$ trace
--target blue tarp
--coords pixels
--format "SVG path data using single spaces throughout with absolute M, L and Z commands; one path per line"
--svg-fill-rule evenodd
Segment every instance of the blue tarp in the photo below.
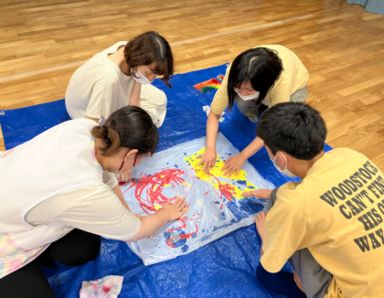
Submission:
M 120 297 L 280 297 L 263 288 L 256 278 L 255 273 L 259 258 L 260 240 L 253 225 L 238 230 L 189 254 L 172 260 L 146 267 L 136 255 L 131 252 L 124 242 L 102 239 L 101 255 L 95 260 L 82 266 L 74 267 L 67 267 L 60 265 L 54 270 L 46 270 L 57 297 L 77 297 L 82 281 L 97 279 L 111 274 L 124 276 L 124 283 Z M 202 93 L 192 86 L 225 73 L 226 64 L 212 68 L 176 75 L 171 80 L 172 88 L 168 88 L 158 79 L 153 84 L 166 92 L 168 99 L 168 108 L 166 120 L 160 130 L 160 141 L 158 151 L 183 142 L 205 136 L 206 115 L 202 107 L 211 103 L 215 90 Z M 6 148 L 9 149 L 29 139 L 50 127 L 69 119 L 63 100 L 19 109 L 0 111 L 0 123 L 2 127 Z M 221 132 L 231 141 L 234 146 L 241 150 L 255 137 L 255 125 L 242 115 L 235 107 L 231 113 L 225 115 L 225 120 L 220 126 Z M 286 178 L 276 172 L 264 148 L 249 159 L 262 176 L 277 186 L 285 182 Z M 246 203 L 257 211 L 262 207 L 249 199 Z

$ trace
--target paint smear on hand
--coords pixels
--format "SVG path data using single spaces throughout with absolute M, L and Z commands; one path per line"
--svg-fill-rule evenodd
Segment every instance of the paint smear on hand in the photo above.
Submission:
M 194 171 L 196 176 L 201 180 L 209 182 L 214 188 L 218 190 L 230 201 L 233 197 L 239 200 L 243 198 L 242 193 L 246 191 L 251 191 L 257 189 L 256 185 L 251 182 L 247 180 L 247 172 L 242 169 L 234 173 L 229 176 L 224 174 L 223 170 L 225 165 L 224 161 L 218 156 L 215 164 L 210 170 L 208 174 L 204 171 L 204 167 L 201 161 L 201 156 L 206 152 L 204 147 L 197 152 L 184 158 L 188 165 L 191 166 Z

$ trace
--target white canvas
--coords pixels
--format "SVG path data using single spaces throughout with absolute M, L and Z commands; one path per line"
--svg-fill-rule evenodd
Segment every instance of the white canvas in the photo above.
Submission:
M 215 168 L 211 170 L 210 175 L 206 175 L 202 169 L 199 156 L 203 153 L 205 142 L 205 137 L 186 142 L 157 153 L 153 156 L 145 160 L 135 168 L 132 181 L 122 186 L 124 196 L 130 208 L 136 213 L 144 216 L 152 213 L 161 208 L 162 203 L 174 200 L 178 196 L 184 196 L 189 206 L 189 210 L 180 220 L 169 223 L 154 235 L 152 237 L 128 244 L 131 249 L 148 265 L 171 259 L 190 252 L 225 235 L 234 230 L 254 223 L 253 210 L 243 203 L 242 192 L 257 188 L 273 188 L 272 184 L 264 179 L 248 161 L 239 173 L 228 178 L 222 172 L 223 161 L 238 153 L 237 149 L 219 132 L 217 140 L 218 157 Z M 257 202 L 261 204 L 262 200 L 252 199 Z

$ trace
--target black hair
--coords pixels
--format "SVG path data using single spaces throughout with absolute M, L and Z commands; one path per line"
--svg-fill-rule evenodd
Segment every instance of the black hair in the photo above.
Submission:
M 95 126 L 91 132 L 94 137 L 102 140 L 105 145 L 103 149 L 103 155 L 110 156 L 117 152 L 119 148 L 124 147 L 126 148 L 137 149 L 139 154 L 154 153 L 158 143 L 158 131 L 151 118 L 147 112 L 141 108 L 136 106 L 126 106 L 111 114 L 106 121 L 104 125 Z
M 257 103 L 261 102 L 265 97 L 270 88 L 271 88 L 280 75 L 283 69 L 282 62 L 278 56 L 273 50 L 263 47 L 259 47 L 246 50 L 236 57 L 232 63 L 228 78 L 227 90 L 230 110 L 232 108 L 237 94 L 234 89 L 239 87 L 243 82 L 250 81 L 253 89 L 260 92 Z
M 173 74 L 174 70 L 173 59 L 173 55 L 168 41 L 158 33 L 153 31 L 149 31 L 135 37 L 127 43 L 124 49 L 124 53 L 125 59 L 130 68 L 128 74 L 131 74 L 133 69 L 141 65 L 147 65 L 154 64 L 154 71 L 157 75 L 161 75 L 166 85 L 170 87 L 169 80 Z
M 306 160 L 310 160 L 320 153 L 323 149 L 327 132 L 325 122 L 318 111 L 306 104 L 300 103 L 289 102 L 278 104 L 265 111 L 260 120 L 257 126 L 257 134 L 269 148 L 274 155 L 279 150 L 285 152 L 298 159 Z

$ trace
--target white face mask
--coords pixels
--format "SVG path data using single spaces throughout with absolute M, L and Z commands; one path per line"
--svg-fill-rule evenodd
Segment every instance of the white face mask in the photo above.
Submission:
M 256 100 L 259 97 L 260 93 L 259 91 L 256 91 L 256 93 L 248 95 L 245 96 L 240 93 L 239 89 L 236 88 L 234 89 L 238 96 L 244 101 Z
M 284 170 L 282 170 L 276 165 L 275 160 L 276 162 L 277 154 L 274 159 L 272 161 L 273 164 L 278 171 L 284 175 L 292 178 L 297 176 L 291 172 L 287 169 L 287 160 L 285 156 L 283 155 L 282 155 L 284 158 L 286 162 L 286 164 Z
M 132 78 L 138 83 L 143 84 L 150 84 L 151 82 L 145 75 L 141 73 L 139 69 L 137 69 L 137 71 L 132 74 Z

